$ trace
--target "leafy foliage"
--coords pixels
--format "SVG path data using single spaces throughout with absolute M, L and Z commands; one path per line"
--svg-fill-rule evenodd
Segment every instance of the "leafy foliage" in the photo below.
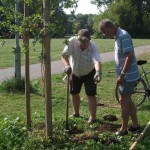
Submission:
M 51 1 L 50 7 L 50 17 L 49 15 L 50 20 L 50 24 L 45 27 L 43 27 L 43 17 L 42 13 L 43 11 L 42 2 L 41 0 L 37 0 L 35 6 L 35 1 L 31 0 L 25 1 L 28 3 L 30 10 L 30 15 L 24 19 L 23 14 L 23 5 L 24 3 L 20 0 L 19 1 L 19 12 L 16 13 L 14 9 L 14 1 L 7 0 L 5 1 L 1 0 L 0 13 L 0 19 L 2 22 L 0 25 L 0 30 L 4 32 L 1 34 L 2 38 L 9 38 L 13 36 L 15 31 L 19 31 L 21 37 L 22 35 L 23 37 L 23 32 L 24 30 L 28 30 L 29 31 L 31 36 L 35 38 L 41 38 L 44 36 L 43 32 L 44 34 L 43 30 L 47 30 L 49 33 L 51 37 L 58 37 L 62 36 L 63 33 L 63 36 L 65 32 L 68 25 L 69 25 L 67 22 L 67 17 L 63 10 L 64 7 L 69 8 L 67 7 L 71 7 L 73 8 L 77 7 L 76 2 L 78 1 L 74 0 L 75 1 L 67 0 L 64 1 L 60 0 Z M 19 21 L 19 24 L 15 25 L 14 23 L 15 19 L 15 16 L 17 16 Z M 9 35 L 6 35 L 6 33 L 9 33 Z
M 4 80 L 1 84 L 0 86 L 0 90 L 1 92 L 5 92 L 10 93 L 8 92 L 13 93 L 24 93 L 25 91 L 25 82 L 24 78 L 22 78 L 19 80 L 17 80 L 13 77 L 7 80 Z M 35 88 L 31 85 L 30 84 L 31 92 L 36 92 Z
M 123 0 L 117 0 L 115 1 L 110 3 L 105 10 L 101 15 L 97 16 L 94 17 L 94 28 L 96 32 L 96 28 L 100 21 L 101 20 L 107 18 L 113 21 L 117 25 L 126 30 L 131 34 L 133 38 L 148 38 L 150 34 L 149 30 L 150 29 L 146 27 L 150 24 L 149 18 L 150 16 L 149 12 L 147 15 L 143 14 L 139 14 L 139 9 L 137 5 L 135 3 L 133 6 L 132 1 L 132 0 L 127 1 Z M 135 1 L 138 2 L 140 1 Z M 142 28 L 142 33 L 141 31 Z M 138 19 L 139 18 L 141 19 Z
M 20 149 L 24 143 L 27 139 L 28 137 L 27 128 L 25 126 L 21 126 L 20 122 L 20 118 L 18 116 L 16 119 L 12 120 L 11 121 L 10 117 L 6 117 L 8 118 L 4 118 L 4 120 L 0 121 L 0 149 Z
M 13 76 L 12 78 L 4 81 L 2 83 L 0 86 L 0 90 L 2 91 L 9 92 L 13 92 L 11 93 L 16 92 L 24 92 L 25 90 L 25 82 L 23 78 L 20 80 L 16 80 Z
M 91 3 L 94 4 L 96 4 L 100 9 L 102 6 L 106 6 L 114 1 L 115 0 L 91 0 Z

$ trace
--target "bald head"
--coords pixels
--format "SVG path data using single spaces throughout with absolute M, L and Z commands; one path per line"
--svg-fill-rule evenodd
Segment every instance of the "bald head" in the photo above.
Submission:
M 99 25 L 99 31 L 108 37 L 112 38 L 113 37 L 115 36 L 117 29 L 116 25 L 110 20 L 106 19 L 105 19 L 101 21 Z
M 111 26 L 115 26 L 115 25 L 111 20 L 105 19 L 101 21 L 99 25 L 101 27 L 110 28 Z

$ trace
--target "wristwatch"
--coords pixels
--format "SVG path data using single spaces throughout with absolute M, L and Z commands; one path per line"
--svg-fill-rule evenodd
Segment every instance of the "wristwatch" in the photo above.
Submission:
M 125 75 L 125 74 L 122 70 L 121 73 L 124 77 Z

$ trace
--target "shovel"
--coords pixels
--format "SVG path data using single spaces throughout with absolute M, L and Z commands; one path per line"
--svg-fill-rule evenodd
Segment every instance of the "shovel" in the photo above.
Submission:
M 66 95 L 66 121 L 65 128 L 65 132 L 69 132 L 68 121 L 69 105 L 69 82 L 70 74 L 68 74 L 67 77 L 67 82 Z

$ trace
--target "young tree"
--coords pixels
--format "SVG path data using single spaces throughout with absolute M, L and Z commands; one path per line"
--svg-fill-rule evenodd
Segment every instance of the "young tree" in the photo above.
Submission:
M 43 41 L 43 50 L 44 54 L 43 52 L 44 58 L 44 65 L 45 71 L 44 69 L 44 74 L 45 84 L 44 82 L 45 88 L 45 113 L 46 123 L 45 121 L 46 127 L 46 136 L 48 139 L 51 135 L 52 137 L 52 108 L 51 91 L 51 68 L 50 51 L 50 37 L 47 27 L 49 24 L 50 5 L 50 1 L 48 0 L 43 0 L 43 18 L 44 22 L 43 35 L 44 36 Z
M 25 51 L 25 88 L 26 104 L 26 120 L 28 129 L 31 129 L 31 118 L 30 103 L 30 75 L 29 71 L 30 73 L 29 66 L 29 30 L 27 26 L 25 29 L 24 27 L 23 34 L 23 40 Z M 29 7 L 27 1 L 28 0 L 24 0 L 24 19 L 26 19 L 29 15 Z
M 14 20 L 14 11 L 12 14 L 12 9 L 14 5 L 10 5 L 15 0 L 1 0 L 0 2 L 2 2 L 3 6 L 3 10 L 4 14 L 2 15 L 6 14 L 6 18 L 3 23 L 4 27 L 8 24 L 8 18 L 7 18 L 9 15 L 9 24 L 8 28 L 13 32 L 14 32 L 16 28 L 19 32 L 19 33 L 23 38 L 25 57 L 25 85 L 26 103 L 27 125 L 29 127 L 31 127 L 31 123 L 30 102 L 30 86 L 29 81 L 30 83 L 29 58 L 29 33 L 31 33 L 31 36 L 35 39 L 35 43 L 40 40 L 43 45 L 43 52 L 41 58 L 42 60 L 43 58 L 44 66 L 44 75 L 45 79 L 44 83 L 45 87 L 45 99 L 46 105 L 45 104 L 46 125 L 46 136 L 47 138 L 51 136 L 52 134 L 52 113 L 51 94 L 52 96 L 51 89 L 51 66 L 50 51 L 51 37 L 52 37 L 58 33 L 58 32 L 65 31 L 64 20 L 65 22 L 65 13 L 63 12 L 63 8 L 66 7 L 77 7 L 76 2 L 77 4 L 77 0 L 54 0 L 56 1 L 50 0 L 43 0 L 43 6 L 41 0 L 36 0 L 36 4 L 35 6 L 35 1 L 31 0 L 24 0 L 24 18 L 20 12 L 20 26 L 16 27 L 11 21 Z M 5 6 L 9 5 L 8 4 L 12 7 L 6 7 L 10 9 L 8 9 L 7 10 Z M 20 0 L 20 5 L 22 8 L 22 1 Z M 29 8 L 34 8 L 32 9 L 31 10 L 29 14 Z
M 14 60 L 15 66 L 14 64 L 15 68 L 15 76 L 16 80 L 21 80 L 21 55 L 19 43 L 19 32 L 17 31 L 15 31 L 15 34 L 16 46 L 14 50 L 15 62 Z M 18 0 L 15 0 L 15 23 L 17 27 L 19 21 L 18 18 L 18 8 L 19 10 Z

